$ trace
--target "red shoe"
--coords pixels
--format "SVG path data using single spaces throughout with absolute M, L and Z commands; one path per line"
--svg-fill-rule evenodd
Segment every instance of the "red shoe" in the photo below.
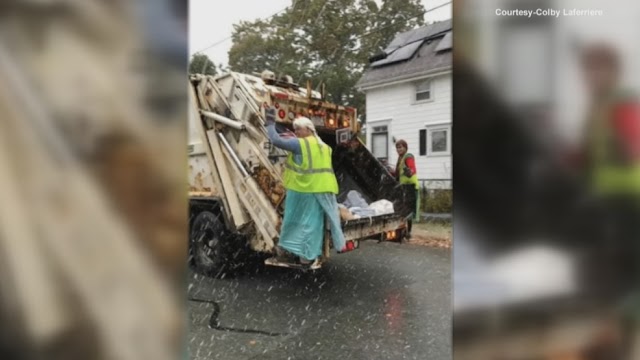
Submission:
M 354 241 L 347 241 L 345 245 L 342 250 L 338 251 L 338 254 L 349 252 L 357 248 L 356 243 L 355 245 Z

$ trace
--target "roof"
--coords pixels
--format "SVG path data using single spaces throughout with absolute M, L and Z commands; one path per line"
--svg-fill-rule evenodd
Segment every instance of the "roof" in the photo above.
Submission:
M 397 81 L 444 70 L 450 69 L 452 61 L 452 20 L 446 20 L 398 34 L 379 56 L 375 57 L 374 61 L 370 63 L 363 76 L 356 85 L 360 89 L 382 84 L 393 81 Z

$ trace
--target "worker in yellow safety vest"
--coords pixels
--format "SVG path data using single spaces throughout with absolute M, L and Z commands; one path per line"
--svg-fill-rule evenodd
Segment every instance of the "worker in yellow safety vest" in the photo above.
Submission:
M 284 167 L 283 181 L 286 192 L 283 221 L 277 248 L 277 256 L 266 261 L 296 263 L 318 269 L 324 236 L 325 216 L 329 223 L 334 248 L 340 253 L 351 251 L 353 247 L 348 246 L 342 231 L 336 195 L 339 190 L 337 181 L 332 165 L 332 148 L 319 137 L 311 120 L 305 117 L 298 117 L 293 123 L 296 137 L 285 138 L 279 134 L 275 127 L 275 109 L 271 108 L 265 110 L 265 116 L 268 136 L 273 145 L 289 152 Z
M 581 152 L 577 158 L 582 166 L 587 184 L 593 196 L 601 206 L 603 223 L 600 239 L 604 250 L 598 253 L 602 271 L 616 275 L 606 281 L 613 295 L 619 296 L 623 299 L 621 317 L 624 324 L 638 326 L 640 318 L 640 293 L 638 289 L 640 282 L 640 167 L 640 106 L 637 98 L 629 92 L 620 89 L 621 61 L 619 54 L 610 44 L 599 43 L 586 46 L 581 54 L 582 68 L 586 82 L 590 103 Z M 625 331 L 621 331 L 620 336 L 630 335 Z
M 411 153 L 408 153 L 408 146 L 406 140 L 399 140 L 395 143 L 398 156 L 398 160 L 394 174 L 400 184 L 412 184 L 415 188 L 415 203 L 410 204 L 413 210 L 414 208 L 414 214 L 413 218 L 418 221 L 420 217 L 420 194 L 415 159 Z M 411 239 L 412 223 L 412 219 L 409 219 L 407 226 L 406 238 Z
M 332 165 L 332 149 L 321 141 L 318 137 L 313 136 L 313 132 L 308 125 L 296 127 L 296 133 L 302 135 L 297 140 L 300 148 L 301 156 L 301 162 L 297 163 L 294 158 L 294 152 L 290 152 L 287 157 L 283 179 L 285 188 L 303 193 L 327 193 L 338 194 L 338 186 Z M 298 125 L 305 123 L 308 118 L 300 118 L 297 122 Z
M 640 267 L 632 264 L 638 263 L 636 254 L 640 254 L 640 105 L 631 93 L 620 89 L 621 61 L 616 50 L 608 44 L 598 43 L 586 47 L 582 54 L 582 63 L 590 100 L 590 106 L 586 123 L 583 150 L 585 175 L 593 195 L 602 205 L 606 229 L 602 235 L 608 238 L 602 239 L 616 252 L 610 255 L 617 257 L 612 263 L 621 266 L 617 279 L 620 283 L 620 290 L 625 290 L 640 280 Z

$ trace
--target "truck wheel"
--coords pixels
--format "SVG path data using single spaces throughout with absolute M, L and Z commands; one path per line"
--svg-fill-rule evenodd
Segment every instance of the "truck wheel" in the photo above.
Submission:
M 197 272 L 204 275 L 209 276 L 219 277 L 224 274 L 226 266 L 226 247 L 224 243 L 227 231 L 219 213 L 217 214 L 207 211 L 202 211 L 196 217 L 193 222 L 190 230 L 191 254 L 191 262 Z

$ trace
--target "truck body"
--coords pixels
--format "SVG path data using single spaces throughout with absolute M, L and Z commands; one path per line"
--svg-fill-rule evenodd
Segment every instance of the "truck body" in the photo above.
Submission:
M 292 123 L 297 116 L 306 116 L 314 122 L 318 134 L 333 150 L 333 166 L 339 185 L 338 203 L 343 202 L 350 190 L 357 190 L 368 203 L 383 199 L 392 201 L 395 213 L 378 216 L 341 221 L 346 240 L 357 244 L 360 240 L 371 238 L 390 240 L 401 238 L 407 221 L 413 214 L 411 206 L 415 192 L 411 186 L 399 184 L 358 138 L 359 127 L 356 109 L 326 102 L 322 93 L 311 90 L 310 83 L 304 89 L 292 82 L 290 77 L 276 80 L 271 72 L 255 75 L 230 72 L 219 76 L 192 75 L 190 79 L 189 150 L 190 237 L 192 259 L 197 269 L 210 274 L 229 266 L 229 261 L 242 249 L 265 254 L 274 254 L 284 213 L 284 200 L 286 193 L 282 180 L 287 153 L 270 143 L 264 123 L 264 109 L 275 106 L 277 115 L 276 126 L 279 133 L 293 136 Z M 328 260 L 331 244 L 329 230 L 325 232 L 322 261 Z

